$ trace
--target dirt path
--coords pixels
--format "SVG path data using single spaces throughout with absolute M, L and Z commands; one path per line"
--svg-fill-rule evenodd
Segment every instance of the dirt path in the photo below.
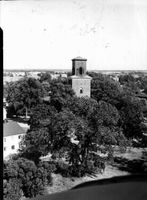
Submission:
M 80 178 L 67 178 L 63 177 L 59 174 L 52 174 L 53 178 L 53 186 L 50 186 L 46 188 L 45 194 L 49 194 L 64 191 L 70 189 L 75 186 L 81 183 L 88 181 L 97 180 L 101 179 L 108 178 L 116 176 L 126 175 L 130 173 L 127 172 L 118 170 L 118 169 L 109 165 L 108 166 L 107 165 L 103 174 L 97 174 L 94 176 L 87 176 Z

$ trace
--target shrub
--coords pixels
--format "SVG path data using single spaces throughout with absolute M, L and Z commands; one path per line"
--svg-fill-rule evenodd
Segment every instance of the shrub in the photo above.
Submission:
M 16 160 L 10 160 L 4 163 L 4 182 L 5 180 L 4 188 L 4 192 L 6 199 L 14 199 L 8 196 L 10 196 L 9 191 L 14 191 L 14 198 L 16 195 L 16 197 L 20 196 L 20 191 L 22 191 L 25 197 L 34 197 L 39 194 L 42 194 L 46 185 L 51 185 L 52 183 L 52 178 L 51 173 L 55 170 L 55 166 L 53 163 L 47 162 L 41 162 L 37 165 L 32 161 L 28 160 L 24 158 L 20 158 Z
M 21 196 L 22 196 L 21 183 L 19 179 L 13 178 L 8 180 L 4 179 L 3 182 L 3 199 L 6 200 L 20 200 Z

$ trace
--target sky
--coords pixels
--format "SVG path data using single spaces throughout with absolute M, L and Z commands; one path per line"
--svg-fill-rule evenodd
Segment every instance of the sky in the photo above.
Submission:
M 16 1 L 0 1 L 0 25 L 3 29 L 4 69 L 71 69 L 71 59 L 79 56 L 87 58 L 87 70 L 147 70 L 147 0 L 36 0 L 32 1 L 28 0 Z

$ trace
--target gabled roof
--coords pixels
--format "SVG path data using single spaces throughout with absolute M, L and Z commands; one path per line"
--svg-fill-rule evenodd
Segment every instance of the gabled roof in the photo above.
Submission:
M 16 122 L 11 120 L 8 120 L 8 122 L 3 123 L 3 137 L 11 136 L 14 135 L 25 134 L 26 131 Z

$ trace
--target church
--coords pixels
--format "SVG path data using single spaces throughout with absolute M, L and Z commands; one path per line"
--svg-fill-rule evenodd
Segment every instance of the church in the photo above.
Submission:
M 72 77 L 71 75 L 72 83 L 72 88 L 77 96 L 78 97 L 90 97 L 91 95 L 91 80 L 92 78 L 86 74 L 86 63 L 87 59 L 81 57 L 77 57 L 73 59 L 72 60 Z

